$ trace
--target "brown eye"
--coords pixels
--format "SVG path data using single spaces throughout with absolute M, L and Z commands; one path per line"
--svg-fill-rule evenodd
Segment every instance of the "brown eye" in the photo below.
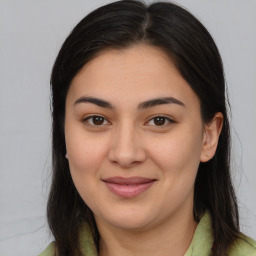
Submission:
M 105 119 L 105 118 L 101 116 L 96 116 L 97 115 L 93 116 L 90 116 L 86 118 L 83 122 L 89 124 L 87 125 L 96 126 L 102 126 L 110 123 Z
M 147 122 L 148 125 L 153 126 L 164 127 L 173 123 L 174 123 L 174 121 L 168 117 L 162 116 L 156 116 L 154 117 Z
M 96 116 L 92 118 L 92 121 L 94 125 L 102 125 L 104 122 L 104 118 L 102 117 Z
M 156 117 L 152 120 L 154 120 L 154 124 L 157 126 L 161 126 L 165 124 L 166 120 L 166 118 L 162 117 Z

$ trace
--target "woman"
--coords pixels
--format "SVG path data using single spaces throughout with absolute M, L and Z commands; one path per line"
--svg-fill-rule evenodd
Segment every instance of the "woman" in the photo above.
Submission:
M 40 255 L 84 255 L 89 256 L 124 255 L 189 255 L 193 256 L 256 255 L 256 242 L 239 232 L 239 219 L 236 198 L 230 177 L 229 160 L 229 124 L 226 105 L 224 76 L 221 58 L 214 42 L 210 35 L 200 22 L 188 12 L 173 4 L 165 2 L 154 3 L 148 6 L 138 1 L 119 1 L 104 6 L 87 15 L 74 29 L 64 43 L 54 65 L 51 78 L 52 92 L 53 138 L 53 177 L 51 190 L 48 202 L 48 223 L 56 240 Z

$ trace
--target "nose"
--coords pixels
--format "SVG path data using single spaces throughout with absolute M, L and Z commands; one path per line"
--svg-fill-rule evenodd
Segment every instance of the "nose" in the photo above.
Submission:
M 145 161 L 147 156 L 146 151 L 143 147 L 141 140 L 138 133 L 136 133 L 135 129 L 129 125 L 123 125 L 115 130 L 112 139 L 110 143 L 111 145 L 108 153 L 108 157 L 111 162 L 117 164 L 121 167 L 124 168 L 128 168 L 132 167 L 137 164 L 141 163 Z

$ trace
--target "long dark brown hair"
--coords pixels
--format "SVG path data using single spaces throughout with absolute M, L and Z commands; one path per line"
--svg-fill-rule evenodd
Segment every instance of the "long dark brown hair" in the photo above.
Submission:
M 65 100 L 71 81 L 83 66 L 103 51 L 109 49 L 123 49 L 141 43 L 157 47 L 163 50 L 175 64 L 182 76 L 189 84 L 200 100 L 202 118 L 205 123 L 209 122 L 217 111 L 224 115 L 224 123 L 215 156 L 208 162 L 200 164 L 195 184 L 194 199 L 194 217 L 197 222 L 207 208 L 211 214 L 213 225 L 215 246 L 214 255 L 219 256 L 227 255 L 227 250 L 234 241 L 239 231 L 239 221 L 237 203 L 230 175 L 230 132 L 227 107 L 228 103 L 226 96 L 225 81 L 222 62 L 219 52 L 211 36 L 205 27 L 190 13 L 177 5 L 167 2 L 158 2 L 147 5 L 140 1 L 125 0 L 111 3 L 101 7 L 92 12 L 80 21 L 72 31 L 65 41 L 60 50 L 52 70 L 51 82 L 52 102 L 52 150 L 53 172 L 52 181 L 47 210 L 49 226 L 55 238 L 57 251 L 59 256 L 76 256 L 81 255 L 79 240 L 79 233 L 82 223 L 88 222 L 92 229 L 96 245 L 99 241 L 99 236 L 92 212 L 78 194 L 71 177 L 68 162 L 65 158 L 66 151 L 64 131 L 65 105 Z

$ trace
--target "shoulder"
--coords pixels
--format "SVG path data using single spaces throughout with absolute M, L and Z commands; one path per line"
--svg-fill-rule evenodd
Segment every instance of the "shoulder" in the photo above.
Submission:
M 256 241 L 249 237 L 243 234 L 240 234 L 239 237 L 232 246 L 230 250 L 229 256 L 256 256 Z
M 53 241 L 52 243 L 48 245 L 48 247 L 38 256 L 55 256 L 55 244 Z
M 93 256 L 97 256 L 97 248 L 94 242 L 92 231 L 88 223 L 84 223 L 81 227 L 80 234 L 80 243 L 82 254 L 82 255 Z M 55 249 L 55 242 L 50 243 L 47 248 L 39 255 L 37 256 L 56 256 Z

